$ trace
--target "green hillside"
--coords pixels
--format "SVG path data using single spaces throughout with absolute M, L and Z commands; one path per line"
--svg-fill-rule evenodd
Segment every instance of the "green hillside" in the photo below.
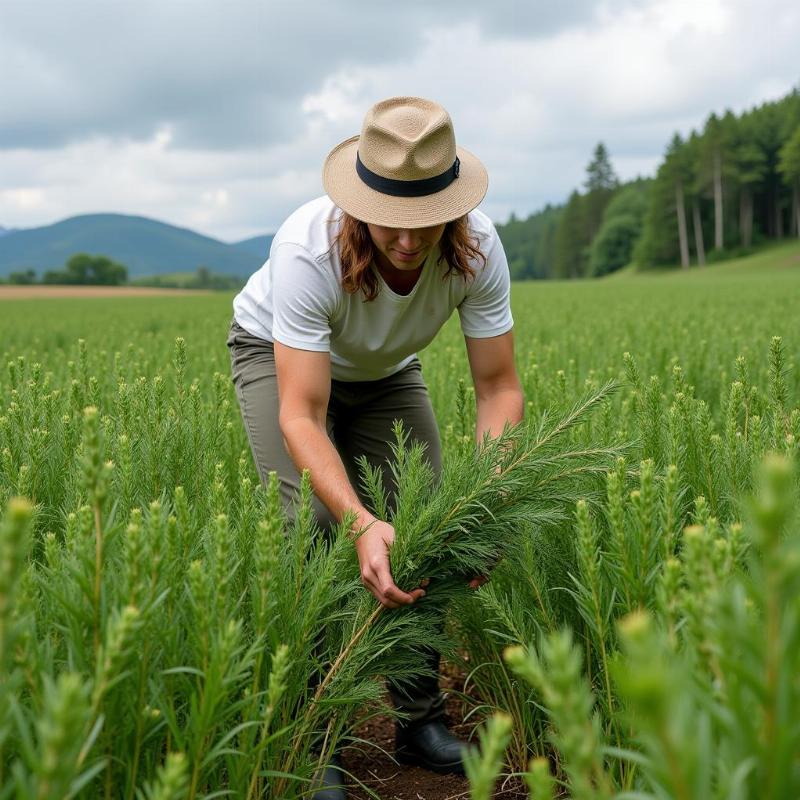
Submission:
M 764 246 L 758 252 L 737 258 L 700 267 L 694 266 L 684 270 L 674 267 L 652 268 L 646 271 L 637 271 L 636 266 L 632 264 L 603 278 L 604 282 L 616 282 L 636 277 L 646 281 L 658 276 L 683 277 L 693 280 L 714 279 L 720 277 L 748 276 L 763 277 L 772 273 L 793 270 L 800 271 L 800 239 L 789 242 Z
M 131 277 L 176 272 L 193 272 L 202 265 L 215 273 L 243 276 L 250 274 L 261 266 L 264 260 L 258 253 L 234 244 L 227 244 L 187 229 L 143 217 L 117 214 L 92 214 L 72 217 L 48 226 L 16 231 L 0 237 L 0 276 L 7 276 L 10 272 L 32 268 L 40 276 L 47 270 L 61 269 L 70 256 L 79 252 L 105 255 L 125 265 Z

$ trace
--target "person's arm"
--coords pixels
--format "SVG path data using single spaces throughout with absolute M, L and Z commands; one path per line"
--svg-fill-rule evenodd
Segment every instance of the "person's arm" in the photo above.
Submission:
M 515 425 L 523 419 L 524 397 L 514 363 L 512 331 L 497 336 L 484 338 L 464 337 L 476 395 L 476 438 L 479 444 L 487 432 L 492 439 L 501 434 L 506 423 Z M 479 575 L 469 580 L 469 587 L 476 589 L 488 580 L 487 575 Z
M 279 424 L 288 451 L 298 470 L 308 469 L 315 493 L 339 522 L 349 510 L 357 515 L 357 530 L 369 528 L 354 541 L 361 569 L 362 584 L 386 607 L 393 608 L 414 602 L 426 593 L 421 587 L 405 593 L 395 585 L 391 576 L 388 552 L 395 538 L 394 528 L 386 522 L 377 519 L 363 506 L 349 480 L 339 454 L 327 435 L 326 420 L 331 381 L 329 352 L 296 349 L 275 341 L 274 345 L 279 397 Z
M 501 433 L 505 424 L 515 425 L 523 419 L 524 398 L 514 361 L 513 339 L 512 330 L 502 335 L 484 338 L 465 337 L 467 353 L 475 389 L 476 403 L 476 437 L 479 443 L 487 431 L 492 439 Z
M 504 248 L 494 226 L 487 221 L 489 227 L 482 247 L 486 260 L 485 265 L 477 271 L 459 310 L 476 395 L 477 411 L 476 435 L 479 443 L 486 432 L 493 438 L 501 433 L 505 423 L 517 424 L 522 418 L 524 401 L 514 362 L 513 339 L 513 320 L 510 304 L 510 275 Z

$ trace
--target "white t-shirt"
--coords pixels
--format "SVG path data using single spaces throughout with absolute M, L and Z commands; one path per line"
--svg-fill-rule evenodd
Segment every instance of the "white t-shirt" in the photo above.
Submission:
M 398 295 L 384 281 L 373 262 L 372 267 L 378 277 L 379 292 L 375 300 L 365 301 L 363 292 L 350 294 L 341 287 L 341 264 L 334 240 L 340 228 L 340 211 L 326 194 L 301 206 L 287 218 L 274 237 L 267 262 L 253 274 L 233 302 L 234 316 L 239 325 L 252 335 L 303 350 L 330 352 L 332 378 L 345 381 L 376 380 L 397 372 L 412 360 L 416 352 L 427 345 L 457 307 L 464 335 L 477 338 L 497 336 L 511 330 L 513 323 L 510 307 L 510 278 L 506 257 L 496 229 L 488 216 L 476 209 L 468 213 L 469 226 L 487 260 L 485 268 L 480 258 L 470 262 L 477 274 L 466 282 L 460 274 L 444 276 L 448 263 L 435 264 L 441 250 L 433 247 L 410 294 Z

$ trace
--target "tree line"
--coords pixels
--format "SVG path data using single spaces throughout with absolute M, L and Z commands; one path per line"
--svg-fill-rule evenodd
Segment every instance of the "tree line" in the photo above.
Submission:
M 721 116 L 711 112 L 701 131 L 693 131 L 686 138 L 675 132 L 654 178 L 620 182 L 614 171 L 606 145 L 598 143 L 587 166 L 583 191 L 574 190 L 564 206 L 549 206 L 521 221 L 512 215 L 508 223 L 498 226 L 513 279 L 574 278 L 606 275 L 632 262 L 640 268 L 680 264 L 684 267 L 740 255 L 765 242 L 800 236 L 800 88 L 780 100 L 763 103 L 737 116 L 729 110 Z M 41 283 L 119 285 L 128 282 L 127 267 L 108 258 L 80 253 L 71 257 L 63 270 L 45 271 Z M 191 288 L 238 288 L 244 281 L 212 273 L 204 266 L 188 279 Z M 37 283 L 34 270 L 10 273 L 9 283 Z M 178 285 L 169 277 L 152 276 L 150 285 Z M 180 285 L 186 286 L 187 277 L 181 276 Z
M 39 281 L 35 269 L 21 270 L 9 273 L 5 283 L 17 285 L 94 285 L 117 286 L 129 284 L 128 271 L 126 266 L 103 255 L 92 255 L 79 252 L 68 259 L 63 270 L 47 270 Z M 176 273 L 141 277 L 130 281 L 130 285 L 169 288 L 179 288 L 221 290 L 239 290 L 247 280 L 237 276 L 224 275 L 212 272 L 208 267 L 201 266 L 193 273 Z
M 709 115 L 702 129 L 684 138 L 675 133 L 654 178 L 621 183 L 615 175 L 607 148 L 599 142 L 587 167 L 583 191 L 574 190 L 564 206 L 548 206 L 522 222 L 514 217 L 498 227 L 514 279 L 543 278 L 574 278 L 604 275 L 632 262 L 640 268 L 680 264 L 684 267 L 740 255 L 761 244 L 800 234 L 800 90 L 796 89 L 782 99 L 761 104 L 737 116 L 732 111 Z
M 33 285 L 38 283 L 54 285 L 121 285 L 126 283 L 128 279 L 128 272 L 127 267 L 103 255 L 92 255 L 85 253 L 78 253 L 68 259 L 63 270 L 51 270 L 45 271 L 40 282 L 37 278 L 36 270 L 30 269 L 12 272 L 8 276 L 7 282 L 11 284 Z

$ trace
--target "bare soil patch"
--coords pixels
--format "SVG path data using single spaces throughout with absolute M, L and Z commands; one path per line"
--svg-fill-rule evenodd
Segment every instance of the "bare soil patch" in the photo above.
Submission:
M 0 285 L 0 300 L 60 298 L 95 298 L 192 295 L 209 294 L 204 290 L 176 289 L 148 287 L 104 286 L 48 286 Z
M 440 775 L 420 768 L 401 765 L 394 760 L 394 723 L 387 715 L 373 718 L 357 727 L 356 735 L 382 748 L 363 745 L 346 747 L 342 755 L 344 767 L 384 800 L 468 800 L 470 793 L 466 777 L 451 775 Z M 448 694 L 446 711 L 452 733 L 468 741 L 476 725 L 474 721 L 463 723 L 466 708 L 454 694 Z M 519 780 L 504 780 L 500 779 L 493 795 L 496 800 L 522 800 L 528 796 Z M 451 664 L 443 664 L 441 684 L 443 690 L 463 688 L 463 677 Z M 348 791 L 348 800 L 371 800 L 370 795 L 351 782 Z M 472 741 L 477 744 L 477 736 Z

